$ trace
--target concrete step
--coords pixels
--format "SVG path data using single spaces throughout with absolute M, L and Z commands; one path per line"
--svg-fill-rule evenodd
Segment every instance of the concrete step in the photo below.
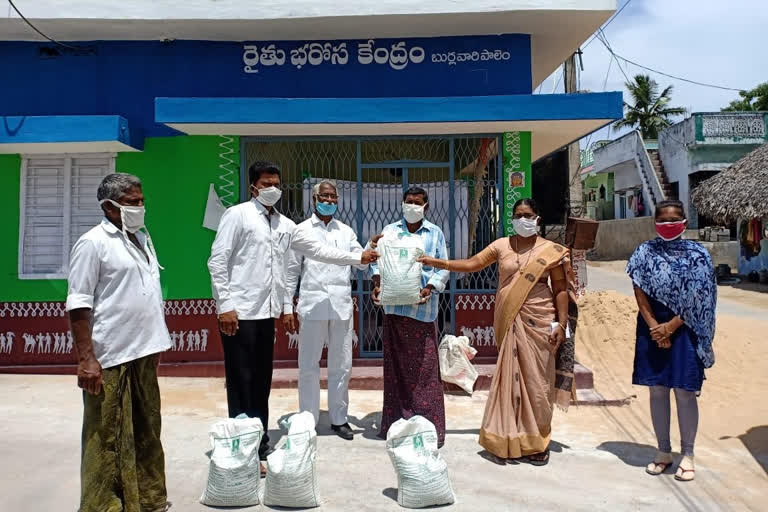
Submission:
M 373 390 L 383 390 L 383 367 L 353 367 L 350 382 L 350 389 Z M 278 369 L 273 375 L 273 388 L 298 388 L 298 369 Z M 496 366 L 491 364 L 475 365 L 479 375 L 475 385 L 475 390 L 489 390 L 491 382 Z M 575 368 L 575 376 L 577 389 L 591 389 L 593 385 L 593 376 L 591 371 L 580 365 Z M 321 368 L 321 388 L 327 389 L 327 372 L 326 368 Z M 459 387 L 452 384 L 444 384 L 446 391 L 460 391 Z
M 224 377 L 224 363 L 218 362 L 171 363 L 164 363 L 160 365 L 159 376 L 178 377 Z M 383 366 L 361 366 L 353 365 L 349 389 L 368 390 L 383 390 Z M 0 373 L 49 374 L 66 374 L 75 375 L 76 365 L 25 366 L 8 366 L 0 367 Z M 273 372 L 273 380 L 272 387 L 278 389 L 298 388 L 298 368 L 292 367 L 280 367 L 276 366 Z M 496 367 L 496 364 L 476 364 L 479 375 L 475 385 L 475 390 L 488 390 Z M 592 371 L 576 362 L 575 369 L 576 389 L 592 389 L 594 384 Z M 321 387 L 327 389 L 327 369 L 323 367 L 321 371 Z M 447 384 L 447 389 L 460 390 L 457 386 Z
M 187 363 L 185 364 L 163 364 L 160 368 L 160 375 L 167 376 L 224 377 L 223 363 Z M 366 390 L 383 390 L 383 366 L 353 366 L 349 385 L 349 389 Z M 298 368 L 274 368 L 272 386 L 276 389 L 298 388 Z M 479 375 L 475 385 L 475 390 L 488 390 L 496 367 L 496 364 L 475 364 Z M 594 384 L 592 371 L 577 363 L 574 368 L 576 389 L 592 389 Z M 321 388 L 327 389 L 327 368 L 321 368 Z M 457 386 L 446 384 L 446 390 L 461 390 Z
M 573 404 L 596 405 L 624 405 L 625 400 L 607 400 L 594 389 L 593 371 L 576 362 L 574 371 L 577 397 Z M 194 363 L 166 363 L 160 365 L 159 375 L 167 377 L 224 377 L 224 362 L 196 362 Z M 383 369 L 380 359 L 366 360 L 367 366 L 353 366 L 349 386 L 353 390 L 383 390 Z M 50 365 L 32 366 L 24 365 L 22 366 L 0 366 L 0 373 L 35 374 L 51 374 L 74 375 L 77 367 L 73 365 Z M 272 388 L 277 389 L 296 389 L 298 385 L 298 369 L 294 367 L 279 367 L 277 362 L 273 373 Z M 479 374 L 475 384 L 475 391 L 489 390 L 496 365 L 483 363 L 475 365 Z M 463 390 L 454 384 L 444 383 L 444 392 L 452 394 L 465 394 Z M 327 389 L 327 369 L 323 367 L 321 371 L 321 389 Z

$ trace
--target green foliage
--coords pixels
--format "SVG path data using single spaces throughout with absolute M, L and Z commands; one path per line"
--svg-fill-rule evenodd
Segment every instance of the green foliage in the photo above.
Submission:
M 727 107 L 720 109 L 724 112 L 743 111 L 768 111 L 768 82 L 765 82 L 748 91 L 740 91 L 738 96 L 742 99 L 731 101 Z
M 686 109 L 681 107 L 669 107 L 673 86 L 668 86 L 659 94 L 659 84 L 647 75 L 637 74 L 632 81 L 625 83 L 634 104 L 624 103 L 625 111 L 625 117 L 614 124 L 614 129 L 629 127 L 639 129 L 644 139 L 657 139 L 660 131 L 664 128 L 672 124 L 671 120 L 686 113 Z

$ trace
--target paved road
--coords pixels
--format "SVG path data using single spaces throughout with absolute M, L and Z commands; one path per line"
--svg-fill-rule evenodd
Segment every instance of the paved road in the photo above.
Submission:
M 671 473 L 653 479 L 642 470 L 654 452 L 646 403 L 617 408 L 572 407 L 568 414 L 556 413 L 552 459 L 549 465 L 540 469 L 526 464 L 501 466 L 483 458 L 477 439 L 487 393 L 477 392 L 473 397 L 447 396 L 448 437 L 441 455 L 446 459 L 457 496 L 457 505 L 439 509 L 447 512 L 506 511 L 678 511 L 761 510 L 768 497 L 768 480 L 762 467 L 738 439 L 710 440 L 703 434 L 697 445 L 697 481 L 689 485 L 675 482 Z M 75 511 L 79 489 L 79 447 L 82 400 L 72 377 L 0 375 L 0 432 L 5 440 L 0 447 L 3 468 L 0 473 L 0 511 Z M 381 407 L 381 391 L 352 391 L 350 421 L 360 434 L 350 443 L 330 434 L 328 427 L 320 427 L 318 442 L 318 476 L 323 505 L 317 512 L 354 512 L 404 511 L 395 503 L 397 480 L 383 442 L 375 438 L 374 422 Z M 173 512 L 201 512 L 213 510 L 197 503 L 207 476 L 208 427 L 227 412 L 223 379 L 162 378 L 160 384 L 163 396 L 163 435 L 170 500 L 174 502 Z M 296 390 L 275 390 L 271 400 L 272 430 L 280 417 L 296 411 Z M 321 423 L 327 425 L 327 415 L 322 414 Z M 263 510 L 257 505 L 246 510 Z

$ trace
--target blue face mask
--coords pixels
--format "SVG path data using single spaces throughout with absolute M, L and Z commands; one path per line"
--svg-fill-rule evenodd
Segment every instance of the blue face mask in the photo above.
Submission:
M 316 205 L 316 211 L 319 215 L 324 216 L 332 216 L 337 212 L 338 205 L 333 203 L 317 202 Z

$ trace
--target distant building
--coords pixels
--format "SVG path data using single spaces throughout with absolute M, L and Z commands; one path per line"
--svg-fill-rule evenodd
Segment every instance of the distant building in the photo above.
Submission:
M 725 169 L 768 139 L 768 113 L 743 112 L 697 113 L 682 121 L 661 131 L 658 141 L 644 141 L 636 130 L 593 150 L 594 160 L 589 172 L 585 176 L 585 188 L 603 185 L 609 188 L 613 184 L 614 219 L 625 219 L 652 214 L 656 203 L 664 199 L 679 199 L 684 203 L 692 229 L 712 224 L 709 220 L 698 215 L 691 201 L 691 192 L 706 179 Z M 640 212 L 637 207 L 638 203 L 644 205 Z

